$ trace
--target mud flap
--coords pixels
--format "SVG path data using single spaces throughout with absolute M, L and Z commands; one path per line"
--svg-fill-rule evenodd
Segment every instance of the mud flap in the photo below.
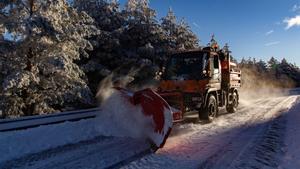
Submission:
M 135 106 L 141 106 L 143 115 L 144 115 L 151 118 L 152 124 L 151 128 L 153 128 L 153 132 L 149 133 L 147 133 L 148 140 L 150 143 L 153 150 L 155 151 L 159 148 L 163 147 L 171 131 L 173 123 L 172 112 L 171 108 L 170 107 L 166 101 L 158 94 L 151 89 L 148 88 L 146 89 L 135 92 L 132 92 L 123 88 L 115 87 L 115 89 L 121 92 L 124 97 L 128 99 L 131 104 Z

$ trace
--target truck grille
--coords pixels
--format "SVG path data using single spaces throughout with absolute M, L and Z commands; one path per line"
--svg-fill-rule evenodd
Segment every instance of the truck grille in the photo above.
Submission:
M 194 102 L 198 102 L 198 103 L 202 101 L 202 97 L 201 94 L 195 93 L 185 93 L 184 96 L 184 102 L 188 104 Z
M 162 95 L 162 96 L 167 102 L 170 106 L 175 108 L 179 110 L 183 109 L 182 108 L 182 97 L 179 95 Z

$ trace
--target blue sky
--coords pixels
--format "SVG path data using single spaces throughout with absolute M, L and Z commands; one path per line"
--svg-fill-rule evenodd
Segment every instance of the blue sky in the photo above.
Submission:
M 150 6 L 157 11 L 157 17 L 159 18 L 166 15 L 170 6 L 178 18 L 185 18 L 193 30 L 199 37 L 201 45 L 206 45 L 210 39 L 211 35 L 214 34 L 216 38 L 222 46 L 227 42 L 231 48 L 233 56 L 239 60 L 243 57 L 255 57 L 258 59 L 268 60 L 272 55 L 280 61 L 284 56 L 290 62 L 295 63 L 300 67 L 300 0 L 150 0 Z M 120 0 L 122 5 L 127 0 Z M 288 28 L 288 22 L 290 25 Z

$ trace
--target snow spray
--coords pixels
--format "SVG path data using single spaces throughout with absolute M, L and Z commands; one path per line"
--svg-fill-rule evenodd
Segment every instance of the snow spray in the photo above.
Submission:
M 162 147 L 171 129 L 172 125 L 172 113 L 171 109 L 167 103 L 156 93 L 149 89 L 142 90 L 138 92 L 132 92 L 123 88 L 113 88 L 117 85 L 111 81 L 112 77 L 110 76 L 103 80 L 97 96 L 101 102 L 101 106 L 102 110 L 98 117 L 99 125 L 99 129 L 104 135 L 111 136 L 121 136 L 126 137 L 141 138 L 149 140 L 158 147 Z M 124 82 L 117 82 L 117 84 L 124 84 Z M 125 77 L 121 79 L 129 80 Z

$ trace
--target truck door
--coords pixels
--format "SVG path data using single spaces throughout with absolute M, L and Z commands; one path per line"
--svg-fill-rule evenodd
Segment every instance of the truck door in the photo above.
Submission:
M 219 57 L 218 55 L 214 55 L 212 59 L 212 80 L 216 81 L 221 82 L 221 75 L 220 66 Z
M 210 57 L 210 61 L 211 75 L 210 82 L 211 86 L 217 89 L 218 91 L 221 87 L 221 74 L 219 57 L 218 55 L 214 55 Z

